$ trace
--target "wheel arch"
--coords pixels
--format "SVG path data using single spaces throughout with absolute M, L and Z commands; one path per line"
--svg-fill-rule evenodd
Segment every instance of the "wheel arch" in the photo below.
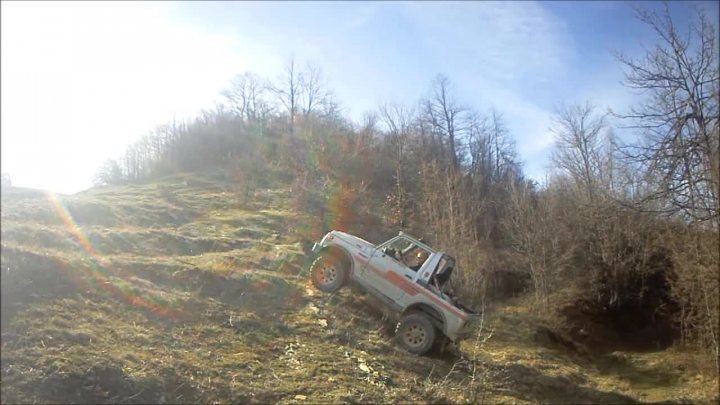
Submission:
M 349 252 L 344 248 L 340 246 L 336 245 L 328 245 L 321 250 L 319 254 L 329 254 L 335 257 L 340 260 L 346 265 L 349 270 L 349 275 L 352 275 L 354 272 L 354 261 L 351 256 Z
M 447 324 L 444 314 L 440 311 L 432 306 L 426 303 L 416 303 L 409 305 L 402 313 L 402 317 L 411 313 L 418 312 L 426 314 L 431 320 L 434 325 L 444 334 L 446 333 L 445 328 Z

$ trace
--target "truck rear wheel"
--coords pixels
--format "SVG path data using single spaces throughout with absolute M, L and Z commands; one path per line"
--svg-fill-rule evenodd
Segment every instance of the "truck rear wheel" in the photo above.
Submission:
M 347 272 L 346 266 L 344 262 L 336 256 L 329 253 L 323 253 L 313 262 L 311 269 L 311 279 L 314 286 L 322 291 L 331 293 L 340 289 L 345 283 Z
M 396 337 L 401 345 L 407 350 L 412 353 L 420 355 L 424 354 L 430 350 L 435 339 L 435 328 L 429 318 L 425 315 L 419 312 L 415 312 L 407 315 L 402 318 L 399 323 L 396 332 Z

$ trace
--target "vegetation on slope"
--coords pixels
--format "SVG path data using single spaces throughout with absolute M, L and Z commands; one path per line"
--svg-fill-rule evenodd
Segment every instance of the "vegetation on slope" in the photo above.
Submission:
M 292 195 L 287 188 L 256 190 L 252 203 L 240 203 L 241 196 L 223 172 L 216 171 L 205 175 L 181 175 L 142 185 L 100 188 L 74 196 L 2 196 L 2 403 L 58 402 L 63 403 L 236 402 L 264 403 L 371 402 L 560 402 L 611 403 L 669 399 L 708 400 L 708 382 L 684 354 L 668 355 L 614 353 L 599 357 L 584 352 L 552 330 L 552 325 L 528 311 L 523 300 L 488 309 L 482 330 L 457 350 L 418 357 L 403 351 L 392 341 L 394 321 L 372 298 L 348 289 L 337 295 L 324 295 L 312 289 L 306 277 L 308 234 L 313 217 L 294 212 Z M 687 368 L 678 372 L 676 359 Z
M 627 70 L 628 85 L 645 90 L 649 98 L 619 119 L 639 128 L 637 143 L 621 146 L 608 117 L 590 103 L 564 107 L 555 114 L 553 172 L 542 186 L 527 178 L 500 113 L 483 114 L 455 99 L 451 80 L 439 75 L 423 98 L 410 106 L 384 105 L 358 125 L 344 118 L 314 68 L 300 69 L 290 60 L 284 81 L 263 87 L 260 77 L 244 73 L 225 94 L 228 102 L 192 121 L 165 125 L 129 147 L 122 161 L 109 161 L 97 174 L 100 187 L 75 196 L 52 196 L 30 190 L 2 189 L 2 402 L 182 402 L 211 401 L 266 402 L 313 401 L 346 402 L 435 401 L 626 402 L 634 400 L 717 400 L 720 306 L 718 232 L 720 100 L 715 26 L 699 13 L 686 41 L 668 16 L 639 12 L 639 18 L 658 33 L 658 44 L 640 61 L 617 56 Z M 369 301 L 347 292 L 331 297 L 312 295 L 303 272 L 308 246 L 330 229 L 342 229 L 378 243 L 401 228 L 458 257 L 457 283 L 464 300 L 485 309 L 486 319 L 475 340 L 463 343 L 455 356 L 410 357 L 390 343 L 393 323 Z

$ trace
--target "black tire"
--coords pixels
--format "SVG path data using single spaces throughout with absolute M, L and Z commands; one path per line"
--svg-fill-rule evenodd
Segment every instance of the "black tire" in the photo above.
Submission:
M 338 291 L 345 283 L 347 275 L 347 267 L 343 261 L 334 255 L 327 253 L 322 253 L 313 263 L 311 267 L 311 281 L 315 287 L 322 291 L 330 293 Z
M 402 347 L 414 354 L 422 355 L 428 352 L 432 347 L 435 340 L 435 327 L 427 316 L 419 312 L 415 312 L 407 315 L 402 318 L 398 324 L 396 332 L 396 338 Z

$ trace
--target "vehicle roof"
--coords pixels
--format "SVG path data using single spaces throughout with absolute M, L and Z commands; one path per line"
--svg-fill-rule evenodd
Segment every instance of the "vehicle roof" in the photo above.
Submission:
M 402 231 L 400 231 L 398 235 L 398 236 L 402 236 L 406 237 L 415 243 L 419 246 L 429 251 L 434 254 L 440 254 L 446 256 L 450 258 L 454 261 L 456 261 L 456 258 L 448 253 L 434 249 L 425 244 L 418 239 Z
M 414 243 L 419 246 L 425 249 L 430 251 L 432 253 L 438 253 L 440 252 L 436 250 L 425 244 L 418 239 L 402 231 L 398 232 L 398 236 L 403 236 L 409 239 Z

